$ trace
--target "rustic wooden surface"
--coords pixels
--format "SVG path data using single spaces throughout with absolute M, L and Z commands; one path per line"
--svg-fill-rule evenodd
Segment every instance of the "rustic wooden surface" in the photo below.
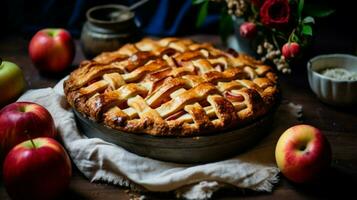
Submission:
M 338 108 L 329 106 L 320 102 L 314 95 L 309 88 L 306 77 L 305 66 L 299 66 L 300 68 L 293 75 L 287 76 L 280 76 L 283 98 L 295 103 L 303 105 L 303 122 L 314 126 L 319 127 L 328 138 L 332 146 L 333 158 L 332 166 L 328 174 L 316 183 L 302 186 L 293 184 L 282 177 L 280 182 L 272 193 L 258 193 L 249 191 L 231 190 L 224 190 L 219 192 L 214 197 L 218 199 L 317 199 L 331 199 L 347 197 L 351 195 L 355 197 L 355 192 L 357 185 L 357 111 L 356 107 L 344 108 Z M 17 63 L 23 69 L 28 85 L 28 89 L 54 86 L 56 82 L 69 72 L 62 74 L 55 77 L 47 77 L 39 74 L 32 64 L 27 53 L 28 40 L 21 37 L 13 36 L 8 36 L 0 39 L 0 55 L 3 59 Z M 131 199 L 139 196 L 130 192 L 127 188 L 119 187 L 101 183 L 90 183 L 77 169 L 73 169 L 73 176 L 69 190 L 59 199 Z M 220 45 L 219 37 L 215 36 L 200 35 L 191 37 L 198 41 L 207 41 Z M 164 194 L 144 194 L 149 199 L 172 199 L 174 194 L 168 193 Z M 78 44 L 73 68 L 84 58 Z M 5 200 L 9 199 L 2 182 L 0 180 L 0 199 Z

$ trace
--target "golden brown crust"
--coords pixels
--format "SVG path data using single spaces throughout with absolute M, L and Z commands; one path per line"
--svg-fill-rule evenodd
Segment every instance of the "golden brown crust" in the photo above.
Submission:
M 101 122 L 114 129 L 126 132 L 164 136 L 191 136 L 212 133 L 241 125 L 251 121 L 267 113 L 276 102 L 278 93 L 277 84 L 277 77 L 271 68 L 248 56 L 231 51 L 227 53 L 216 49 L 208 43 L 200 44 L 187 39 L 167 38 L 156 40 L 146 38 L 137 43 L 125 45 L 116 51 L 103 53 L 92 60 L 82 62 L 79 68 L 74 71 L 64 83 L 64 89 L 67 100 L 75 109 L 94 121 Z

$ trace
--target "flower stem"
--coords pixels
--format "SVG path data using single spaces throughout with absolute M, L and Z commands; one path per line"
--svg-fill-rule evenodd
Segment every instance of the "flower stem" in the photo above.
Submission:
M 280 48 L 277 42 L 276 38 L 274 34 L 274 33 L 273 31 L 272 38 L 273 42 L 276 48 L 276 49 L 280 51 Z

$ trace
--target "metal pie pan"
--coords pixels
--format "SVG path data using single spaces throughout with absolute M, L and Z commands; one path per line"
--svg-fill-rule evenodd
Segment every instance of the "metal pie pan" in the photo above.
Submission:
M 159 160 L 178 163 L 204 163 L 216 161 L 228 158 L 242 152 L 256 143 L 269 132 L 272 124 L 275 111 L 273 108 L 271 111 L 262 117 L 240 128 L 219 133 L 202 136 L 188 137 L 163 137 L 122 132 L 108 127 L 103 124 L 97 123 L 85 117 L 81 114 L 74 110 L 77 121 L 77 123 L 84 134 L 90 138 L 100 138 L 108 142 L 118 145 L 135 154 Z

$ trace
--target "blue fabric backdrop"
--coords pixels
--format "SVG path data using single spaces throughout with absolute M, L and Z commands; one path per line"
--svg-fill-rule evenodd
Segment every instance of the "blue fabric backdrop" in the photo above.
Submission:
M 26 0 L 5 0 L 5 3 L 2 3 L 5 8 L 5 13 L 0 14 L 0 16 L 5 14 L 5 22 L 11 30 L 20 31 L 27 35 L 31 35 L 39 29 L 47 27 L 62 27 L 68 29 L 73 35 L 78 36 L 85 20 L 85 14 L 88 9 L 94 6 L 102 4 L 116 4 L 131 5 L 139 0 Z M 198 11 L 198 7 L 191 4 L 191 0 L 151 0 L 144 5 L 136 10 L 136 18 L 140 23 L 145 34 L 151 35 L 164 36 L 188 34 L 194 32 L 217 33 L 217 23 L 219 19 L 219 10 L 211 5 L 210 13 L 202 27 L 198 30 L 195 26 Z

